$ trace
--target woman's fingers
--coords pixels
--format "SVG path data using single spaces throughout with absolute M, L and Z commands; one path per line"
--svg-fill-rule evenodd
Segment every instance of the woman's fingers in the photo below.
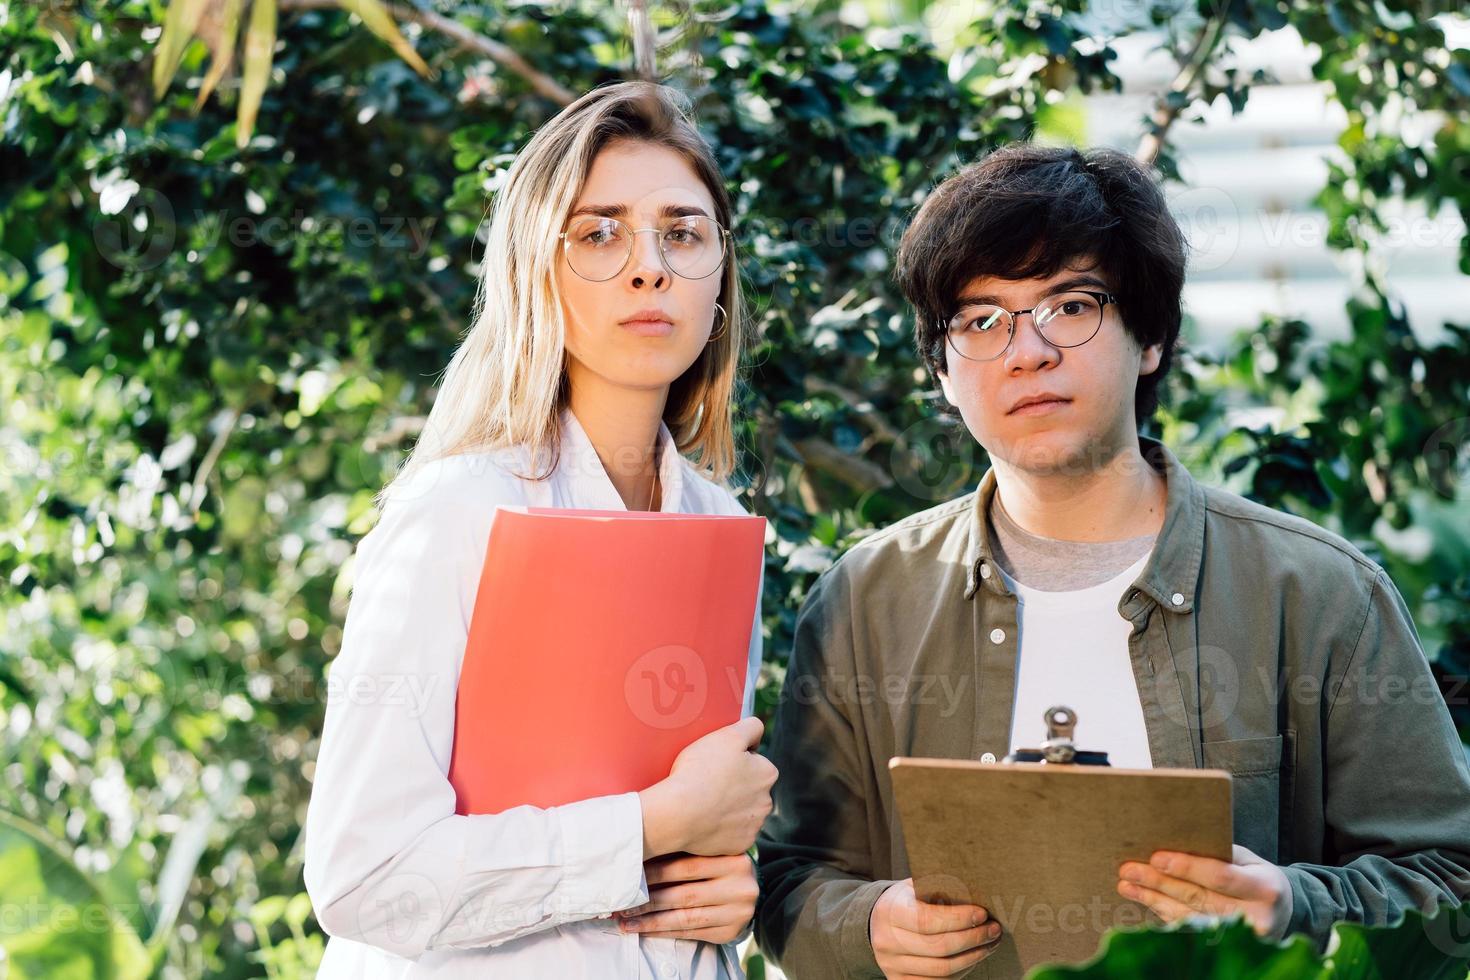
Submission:
M 712 903 L 702 889 L 696 885 L 677 885 L 650 891 L 650 898 L 648 902 L 619 914 L 626 918 L 646 915 L 652 912 L 662 911 L 677 908 L 708 905 Z
M 742 928 L 750 916 L 740 917 L 734 906 L 717 905 L 713 906 L 679 908 L 652 912 L 621 921 L 620 926 L 626 932 L 649 933 L 698 930 L 738 924 Z
M 722 943 L 730 942 L 744 930 L 743 922 L 738 927 L 733 924 L 717 928 L 710 928 L 684 931 L 676 930 L 649 933 L 640 930 L 640 934 L 646 934 L 661 938 L 674 938 L 699 940 L 707 942 Z
M 728 908 L 730 916 L 739 917 L 741 924 L 748 920 L 758 895 L 758 887 L 752 862 L 743 854 L 711 857 L 688 857 L 648 863 L 645 869 L 650 895 L 649 902 L 617 914 L 622 918 L 646 923 L 652 914 L 684 909 Z M 691 880 L 688 875 L 702 875 Z
M 644 868 L 646 881 L 650 888 L 663 884 L 694 881 L 721 877 L 745 871 L 751 864 L 750 860 L 744 853 L 733 855 L 701 856 L 684 854 L 668 855 L 645 862 Z

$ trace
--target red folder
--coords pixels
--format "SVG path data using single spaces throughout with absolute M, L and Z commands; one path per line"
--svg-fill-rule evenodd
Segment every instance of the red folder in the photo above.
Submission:
M 699 737 L 738 720 L 743 700 L 765 534 L 764 517 L 510 507 L 499 507 L 494 515 L 457 690 L 454 741 L 449 771 L 460 814 L 496 813 L 524 803 L 544 808 L 598 796 L 642 790 L 665 778 L 680 750 Z

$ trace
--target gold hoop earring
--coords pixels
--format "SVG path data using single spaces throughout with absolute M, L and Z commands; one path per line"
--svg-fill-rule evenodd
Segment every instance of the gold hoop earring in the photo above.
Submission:
M 712 343 L 717 340 L 722 338 L 728 330 L 729 321 L 727 312 L 722 305 L 716 302 L 715 307 L 719 311 L 721 318 L 719 330 L 712 333 L 707 342 Z

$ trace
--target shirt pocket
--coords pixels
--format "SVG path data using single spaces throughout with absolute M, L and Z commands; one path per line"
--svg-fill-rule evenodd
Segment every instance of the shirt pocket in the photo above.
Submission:
M 1272 736 L 1202 742 L 1204 768 L 1225 770 L 1232 775 L 1232 803 L 1234 826 L 1234 841 L 1268 861 L 1277 862 L 1281 843 L 1280 828 L 1284 825 L 1283 800 L 1290 797 L 1289 789 L 1284 792 L 1283 782 L 1291 767 L 1283 762 L 1288 741 L 1282 734 Z

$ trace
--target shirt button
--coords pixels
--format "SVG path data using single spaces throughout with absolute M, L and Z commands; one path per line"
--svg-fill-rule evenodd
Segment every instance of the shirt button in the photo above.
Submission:
M 990 566 L 987 564 L 982 564 L 980 568 L 980 574 L 982 578 L 987 579 L 992 575 Z
M 1184 601 L 1184 596 L 1180 593 L 1175 592 L 1170 599 L 1175 606 L 1182 605 Z
M 989 636 L 992 643 L 999 644 L 1005 640 L 1006 636 L 1004 630 L 997 628 L 992 630 Z
M 660 967 L 660 972 L 667 977 L 671 977 L 675 975 L 676 969 L 673 963 L 669 962 L 664 962 Z
M 996 756 L 990 752 L 985 752 L 981 757 L 980 761 L 983 763 L 996 763 Z

